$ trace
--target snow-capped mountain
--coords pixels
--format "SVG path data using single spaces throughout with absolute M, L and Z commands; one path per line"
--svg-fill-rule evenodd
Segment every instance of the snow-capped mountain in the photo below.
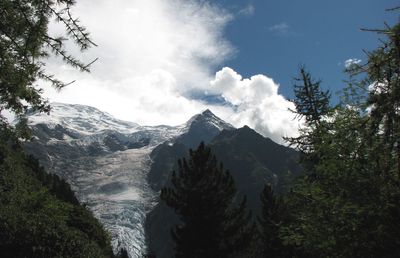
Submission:
M 238 189 L 238 195 L 247 195 L 250 208 L 256 213 L 260 209 L 259 194 L 265 183 L 273 184 L 278 190 L 284 188 L 284 183 L 301 172 L 297 162 L 298 154 L 294 150 L 278 144 L 247 127 L 237 129 L 217 117 L 209 109 L 195 116 L 180 126 L 142 126 L 135 123 L 118 120 L 96 108 L 80 105 L 53 103 L 50 115 L 32 112 L 28 114 L 28 120 L 33 132 L 33 141 L 26 143 L 27 151 L 37 157 L 42 165 L 51 173 L 55 173 L 68 181 L 80 201 L 88 206 L 111 234 L 114 251 L 125 247 L 130 257 L 141 257 L 147 246 L 159 257 L 172 257 L 173 251 L 170 231 L 177 216 L 163 204 L 158 202 L 159 190 L 169 183 L 170 175 L 179 158 L 187 156 L 189 148 L 195 148 L 202 141 L 209 145 L 220 161 L 230 170 Z
M 234 127 L 215 116 L 211 111 L 207 110 L 193 117 L 183 125 L 177 126 L 141 126 L 135 123 L 118 120 L 108 114 L 90 106 L 53 103 L 50 115 L 41 113 L 29 113 L 28 118 L 34 137 L 33 141 L 26 144 L 27 151 L 37 157 L 45 168 L 51 173 L 55 173 L 68 181 L 76 193 L 79 200 L 87 205 L 111 233 L 114 250 L 124 247 L 131 257 L 140 257 L 146 245 L 144 227 L 146 215 L 156 203 L 156 192 L 149 186 L 147 178 L 152 164 L 151 154 L 155 148 L 161 144 L 171 144 L 179 141 L 189 146 L 193 146 L 201 140 L 208 141 L 225 129 L 230 130 Z
M 77 105 L 57 103 L 51 103 L 51 115 L 35 112 L 28 113 L 29 119 L 31 125 L 46 124 L 49 128 L 53 128 L 58 125 L 66 128 L 80 134 L 87 135 L 107 130 L 115 130 L 122 133 L 126 133 L 133 132 L 139 125 L 135 123 L 119 120 L 112 117 L 112 116 L 93 107 L 82 105 Z
M 193 116 L 185 125 L 180 135 L 176 138 L 175 142 L 183 144 L 190 148 L 196 148 L 200 141 L 208 142 L 210 141 L 223 130 L 233 130 L 234 128 L 231 124 L 227 123 L 216 116 L 208 109 L 200 114 Z

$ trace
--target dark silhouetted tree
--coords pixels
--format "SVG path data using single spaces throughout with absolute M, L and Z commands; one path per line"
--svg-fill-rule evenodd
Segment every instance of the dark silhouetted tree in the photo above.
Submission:
M 121 248 L 118 252 L 116 256 L 116 258 L 129 258 L 129 256 L 127 250 L 125 248 Z M 144 257 L 146 257 L 145 255 Z
M 262 211 L 261 215 L 258 219 L 258 222 L 260 234 L 260 247 L 258 251 L 261 253 L 261 257 L 291 257 L 290 252 L 291 248 L 288 246 L 284 246 L 280 237 L 279 236 L 279 232 L 282 225 L 287 216 L 287 212 L 282 199 L 276 196 L 273 191 L 272 186 L 268 184 L 264 188 L 260 196 L 261 201 L 262 205 Z
M 189 150 L 189 160 L 184 158 L 178 161 L 179 168 L 177 172 L 172 172 L 171 187 L 164 187 L 161 192 L 161 199 L 179 215 L 181 223 L 174 228 L 172 232 L 175 243 L 176 257 L 223 257 L 243 256 L 252 238 L 254 227 L 249 223 L 251 216 L 246 210 L 246 201 L 244 197 L 238 206 L 236 202 L 236 191 L 233 179 L 227 170 L 224 170 L 222 164 L 219 164 L 209 148 L 201 143 L 197 150 Z
M 329 114 L 330 108 L 329 102 L 330 96 L 329 91 L 323 91 L 320 86 L 321 81 L 317 81 L 312 78 L 309 72 L 307 72 L 303 66 L 300 69 L 300 73 L 298 77 L 294 78 L 295 82 L 294 88 L 295 98 L 293 101 L 297 110 L 292 110 L 297 116 L 299 120 L 304 120 L 304 127 L 300 128 L 300 136 L 291 138 L 286 138 L 290 145 L 296 147 L 301 152 L 302 156 L 303 164 L 310 163 L 311 164 L 319 159 L 318 155 L 319 153 L 316 149 L 319 145 L 321 141 L 320 135 L 327 129 L 323 118 Z

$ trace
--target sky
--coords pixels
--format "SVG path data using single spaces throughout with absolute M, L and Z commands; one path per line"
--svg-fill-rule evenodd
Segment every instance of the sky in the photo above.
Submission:
M 96 4 L 89 0 L 79 0 L 73 9 L 74 13 L 91 33 L 92 39 L 99 46 L 82 53 L 69 41 L 66 49 L 86 63 L 99 58 L 91 67 L 91 73 L 82 73 L 66 65 L 57 56 L 46 59 L 46 70 L 65 82 L 76 81 L 59 92 L 42 81 L 37 86 L 43 88 L 45 97 L 51 101 L 94 106 L 120 119 L 131 121 L 144 125 L 156 125 L 160 124 L 175 125 L 184 123 L 192 116 L 208 108 L 218 116 L 237 127 L 248 125 L 265 136 L 282 143 L 282 136 L 296 136 L 299 123 L 288 109 L 294 109 L 292 87 L 293 77 L 297 75 L 299 65 L 304 64 L 314 77 L 323 81 L 322 86 L 334 93 L 342 88 L 346 77 L 343 73 L 346 64 L 366 61 L 362 49 L 372 49 L 378 45 L 378 37 L 372 33 L 362 32 L 359 28 L 381 28 L 385 21 L 392 24 L 398 21 L 398 13 L 384 11 L 399 4 L 395 0 L 343 0 L 331 1 L 309 0 L 300 1 L 292 0 L 273 1 L 269 0 L 122 0 L 96 0 Z M 57 36 L 64 34 L 61 24 L 52 23 L 49 29 L 50 34 Z

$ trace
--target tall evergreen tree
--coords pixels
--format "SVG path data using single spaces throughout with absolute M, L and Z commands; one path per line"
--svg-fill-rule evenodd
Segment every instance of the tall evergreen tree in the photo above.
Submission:
M 314 80 L 311 76 L 309 72 L 307 72 L 304 66 L 300 66 L 300 75 L 294 78 L 295 82 L 294 89 L 295 97 L 296 97 L 293 101 L 296 107 L 295 113 L 300 117 L 305 119 L 307 125 L 312 125 L 316 124 L 320 122 L 323 116 L 327 114 L 329 110 L 329 101 L 330 95 L 329 91 L 323 91 L 320 86 L 321 82 L 320 80 Z
M 396 173 L 398 178 L 400 175 L 400 114 L 399 110 L 400 106 L 400 24 L 397 24 L 392 27 L 388 25 L 383 29 L 368 30 L 385 36 L 386 40 L 382 41 L 383 44 L 375 50 L 367 52 L 368 56 L 368 63 L 353 66 L 348 70 L 352 76 L 357 75 L 365 75 L 363 79 L 357 85 L 367 90 L 369 94 L 364 104 L 369 110 L 368 134 L 366 135 L 370 144 L 375 150 L 376 163 L 381 173 L 388 177 L 390 173 Z
M 297 110 L 291 110 L 297 115 L 298 119 L 304 121 L 304 127 L 300 128 L 300 136 L 285 139 L 291 144 L 289 145 L 296 147 L 301 153 L 304 164 L 311 164 L 315 162 L 319 159 L 317 150 L 315 149 L 321 141 L 320 135 L 326 130 L 325 120 L 324 119 L 329 113 L 331 109 L 329 103 L 330 95 L 329 91 L 323 91 L 320 86 L 321 82 L 320 80 L 314 80 L 303 65 L 300 69 L 300 73 L 298 77 L 294 78 L 295 82 L 294 88 L 295 98 L 293 101 Z
M 260 196 L 261 201 L 262 205 L 262 211 L 261 215 L 258 219 L 258 222 L 260 234 L 260 244 L 259 251 L 262 257 L 277 257 L 275 258 L 284 257 L 291 257 L 291 250 L 290 246 L 284 246 L 282 240 L 279 236 L 280 229 L 284 222 L 286 218 L 287 214 L 286 208 L 283 202 L 282 198 L 277 197 L 274 193 L 271 185 L 267 184 L 264 188 Z
M 173 171 L 170 187 L 163 188 L 161 192 L 161 199 L 179 215 L 181 223 L 174 228 L 172 232 L 175 243 L 176 257 L 217 257 L 221 258 L 228 257 L 243 256 L 246 249 L 250 243 L 255 228 L 249 224 L 250 215 L 246 210 L 246 202 L 245 197 L 239 205 L 236 204 L 236 191 L 233 179 L 227 170 L 223 170 L 223 165 L 218 163 L 210 148 L 201 143 L 196 151 L 190 150 L 188 161 L 184 158 L 178 161 L 179 168 L 177 173 Z
M 339 105 L 318 119 L 309 116 L 311 120 L 306 117 L 305 128 L 298 139 L 308 140 L 295 142 L 303 153 L 309 163 L 305 163 L 306 175 L 299 180 L 288 195 L 288 204 L 293 220 L 282 227 L 280 231 L 284 241 L 300 248 L 311 257 L 398 257 L 400 242 L 400 228 L 396 218 L 400 213 L 400 182 L 396 164 L 399 129 L 397 123 L 399 114 L 398 103 L 398 72 L 400 68 L 399 58 L 399 24 L 377 32 L 387 35 L 387 41 L 383 41 L 383 46 L 369 53 L 367 64 L 352 67 L 353 75 L 366 77 L 356 85 L 365 88 L 368 93 L 365 99 L 355 98 L 363 105 Z M 308 107 L 304 110 L 312 110 L 313 103 L 299 99 L 298 103 L 307 103 Z M 304 117 L 303 109 L 299 109 L 299 115 Z

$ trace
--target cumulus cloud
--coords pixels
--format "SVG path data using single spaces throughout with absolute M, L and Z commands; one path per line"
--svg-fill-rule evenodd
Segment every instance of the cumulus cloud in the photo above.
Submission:
M 359 64 L 363 61 L 362 60 L 354 58 L 350 58 L 350 59 L 345 60 L 344 64 L 346 68 L 350 68 L 351 66 Z
M 96 58 L 100 59 L 92 65 L 91 74 L 81 73 L 69 67 L 56 58 L 50 58 L 46 64 L 49 71 L 65 82 L 77 80 L 59 93 L 43 82 L 40 83 L 50 101 L 91 105 L 122 119 L 136 122 L 143 125 L 152 125 L 163 124 L 176 125 L 184 122 L 193 115 L 209 108 L 220 117 L 236 126 L 249 125 L 262 134 L 282 143 L 281 136 L 294 136 L 297 131 L 297 123 L 287 108 L 294 108 L 293 104 L 278 94 L 278 86 L 272 79 L 262 75 L 256 75 L 249 78 L 244 78 L 230 68 L 224 68 L 215 74 L 216 67 L 235 54 L 235 49 L 223 36 L 224 27 L 235 17 L 225 10 L 206 1 L 188 0 L 174 0 L 168 1 L 160 0 L 144 1 L 134 0 L 96 1 L 82 0 L 77 2 L 74 11 L 91 33 L 98 47 L 82 54 L 70 44 L 68 49 L 86 63 Z M 63 31 L 56 23 L 50 27 L 50 32 L 57 36 Z M 210 101 L 209 96 L 216 96 L 221 102 Z
M 264 75 L 255 75 L 249 78 L 244 78 L 231 68 L 226 67 L 216 73 L 215 79 L 210 83 L 214 91 L 222 96 L 224 99 L 232 108 L 229 115 L 227 115 L 227 120 L 238 126 L 248 125 L 264 135 L 270 137 L 278 142 L 283 143 L 282 136 L 293 136 L 297 135 L 299 122 L 294 118 L 294 114 L 288 110 L 290 109 L 295 110 L 294 104 L 286 99 L 278 93 L 279 85 L 275 83 L 272 79 Z

